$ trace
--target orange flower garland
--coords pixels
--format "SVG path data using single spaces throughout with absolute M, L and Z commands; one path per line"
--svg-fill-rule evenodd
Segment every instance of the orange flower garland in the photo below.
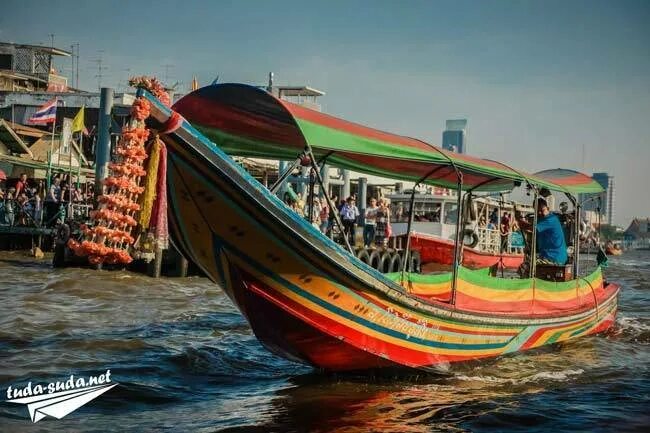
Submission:
M 142 162 L 148 157 L 144 146 L 150 135 L 150 131 L 145 128 L 144 120 L 150 116 L 151 104 L 146 99 L 139 97 L 133 102 L 130 125 L 123 128 L 121 139 L 115 150 L 118 160 L 108 164 L 112 175 L 103 180 L 106 190 L 105 194 L 100 196 L 98 209 L 91 212 L 92 228 L 82 224 L 81 229 L 85 238 L 80 242 L 70 238 L 68 245 L 78 256 L 87 256 L 90 264 L 113 263 L 127 264 L 133 260 L 127 249 L 135 241 L 130 231 L 138 224 L 135 215 L 140 209 L 137 197 L 145 190 L 140 184 L 141 179 L 147 174 Z M 165 105 L 170 106 L 170 99 L 162 84 L 154 77 L 133 77 L 129 82 L 130 86 L 146 88 Z M 157 173 L 150 173 L 151 177 Z
M 137 98 L 132 107 L 132 119 L 129 126 L 124 128 L 121 139 L 115 151 L 119 160 L 108 164 L 112 174 L 103 181 L 107 190 L 105 194 L 99 197 L 99 208 L 89 213 L 94 227 L 81 226 L 85 239 L 80 242 L 70 238 L 68 245 L 78 256 L 87 256 L 91 264 L 107 263 L 112 264 L 128 264 L 133 260 L 127 250 L 134 241 L 131 231 L 137 224 L 134 214 L 141 208 L 136 201 L 144 189 L 140 184 L 140 180 L 146 173 L 142 165 L 147 156 L 144 145 L 150 134 L 143 123 L 150 113 L 150 104 L 145 98 Z

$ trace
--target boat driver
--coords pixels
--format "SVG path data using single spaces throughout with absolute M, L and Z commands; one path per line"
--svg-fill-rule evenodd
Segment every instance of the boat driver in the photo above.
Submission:
M 537 229 L 536 246 L 538 263 L 561 265 L 565 265 L 568 260 L 566 243 L 562 225 L 557 215 L 551 212 L 545 199 L 540 197 L 537 202 Z M 532 231 L 532 224 L 522 217 L 518 222 L 522 229 L 528 231 Z

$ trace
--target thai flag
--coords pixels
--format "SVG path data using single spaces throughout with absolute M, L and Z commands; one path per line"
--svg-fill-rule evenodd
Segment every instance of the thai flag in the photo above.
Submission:
M 29 118 L 28 123 L 33 124 L 46 124 L 55 122 L 56 120 L 57 99 L 54 98 L 42 106 Z

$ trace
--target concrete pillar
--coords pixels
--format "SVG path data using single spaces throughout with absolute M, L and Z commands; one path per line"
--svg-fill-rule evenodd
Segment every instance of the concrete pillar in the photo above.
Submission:
M 113 88 L 101 88 L 100 97 L 99 117 L 98 128 L 98 135 L 95 152 L 95 197 L 102 194 L 103 190 L 103 181 L 108 175 L 108 164 L 110 161 L 110 154 L 111 146 L 110 137 L 111 115 L 113 104 Z
M 279 161 L 279 167 L 278 176 L 282 176 L 282 175 L 286 170 L 289 164 L 287 161 Z M 286 180 L 278 189 L 277 195 L 280 199 L 284 200 L 284 195 L 286 191 Z
M 360 213 L 360 219 L 359 224 L 365 224 L 365 213 L 367 206 L 367 178 L 362 177 L 358 179 L 359 192 L 358 195 L 358 206 Z
M 307 198 L 306 197 L 307 186 L 309 182 L 309 167 L 302 167 L 301 170 L 301 176 L 300 180 L 302 181 L 298 184 L 298 191 L 300 195 L 303 200 Z
M 350 196 L 350 174 L 349 170 L 345 169 L 343 171 L 342 169 L 343 185 L 343 190 L 342 197 L 339 198 L 345 200 Z
M 321 191 L 321 194 L 329 194 L 329 168 L 327 164 L 324 164 L 320 171 L 321 177 L 323 181 L 323 187 L 324 191 Z

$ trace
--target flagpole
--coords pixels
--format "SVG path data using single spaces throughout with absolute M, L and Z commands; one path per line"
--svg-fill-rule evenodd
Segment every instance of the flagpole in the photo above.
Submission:
M 77 188 L 80 188 L 80 169 L 82 161 L 81 154 L 83 151 L 83 138 L 84 132 L 83 129 L 80 133 L 79 140 L 80 138 L 79 146 L 80 154 L 79 152 L 78 160 L 77 181 Z
M 48 192 L 51 185 L 52 172 L 53 170 L 52 163 L 52 159 L 54 144 L 54 138 L 56 122 L 56 117 L 53 123 L 51 139 L 49 155 L 48 156 L 48 175 L 47 182 Z
M 72 190 L 73 186 L 72 177 L 72 159 L 74 146 L 72 144 L 73 139 L 71 135 L 70 139 L 71 141 L 69 148 L 69 166 L 68 191 L 69 197 L 68 208 L 68 212 L 67 214 L 68 218 L 72 218 L 73 203 L 73 199 Z
M 60 157 L 62 149 L 63 142 L 63 122 L 62 124 L 62 130 L 59 139 L 59 148 L 57 154 L 57 165 L 60 166 L 61 166 Z M 57 109 L 58 107 L 58 98 L 57 100 Z M 56 116 L 55 118 L 55 125 L 56 123 Z M 65 102 L 63 105 L 64 105 L 65 108 Z

